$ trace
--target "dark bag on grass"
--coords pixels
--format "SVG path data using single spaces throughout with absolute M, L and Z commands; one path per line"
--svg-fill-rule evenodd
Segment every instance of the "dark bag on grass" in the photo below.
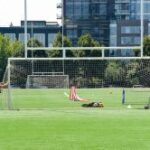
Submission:
M 92 103 L 84 104 L 83 103 L 82 107 L 100 107 L 100 108 L 104 107 L 103 103 L 101 102 L 90 102 Z

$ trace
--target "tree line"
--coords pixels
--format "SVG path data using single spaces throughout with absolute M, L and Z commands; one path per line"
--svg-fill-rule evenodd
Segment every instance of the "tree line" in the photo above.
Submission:
M 137 72 L 141 64 L 135 61 L 133 67 L 130 71 L 124 70 L 122 69 L 122 65 L 126 66 L 125 68 L 129 67 L 129 63 L 122 62 L 120 63 L 113 61 L 115 62 L 109 62 L 105 61 L 103 65 L 104 65 L 103 70 L 103 75 L 100 77 L 99 75 L 102 70 L 98 70 L 98 67 L 95 74 L 97 74 L 96 76 L 92 78 L 90 74 L 87 82 L 90 82 L 96 84 L 100 83 L 100 85 L 104 84 L 103 80 L 107 81 L 107 84 L 122 84 L 126 84 L 124 83 L 126 80 L 131 87 L 134 84 L 139 84 L 141 80 L 143 82 L 142 78 L 140 74 L 139 72 L 138 76 L 140 76 L 141 77 L 135 77 L 133 76 L 137 76 Z M 7 37 L 6 37 L 1 34 L 0 35 L 0 80 L 2 81 L 3 76 L 6 68 L 7 63 L 7 59 L 10 57 L 24 57 L 24 45 L 20 42 L 16 40 L 17 41 L 12 41 Z M 97 57 L 102 55 L 101 51 L 93 50 L 68 50 L 66 53 L 67 57 Z M 99 42 L 93 39 L 90 34 L 84 34 L 78 39 L 77 46 L 80 47 L 97 47 L 104 46 Z M 40 50 L 38 51 L 28 52 L 28 56 L 31 57 L 61 57 L 62 55 L 62 51 L 58 49 L 59 50 L 52 50 L 48 52 L 49 51 Z M 150 37 L 147 35 L 144 39 L 144 56 L 150 56 Z M 59 32 L 53 42 L 53 47 L 61 47 L 62 45 L 62 36 Z M 28 47 L 41 47 L 43 46 L 38 40 L 31 38 L 28 42 Z M 72 43 L 70 39 L 67 37 L 65 35 L 63 39 L 64 47 L 72 47 Z M 78 77 L 80 82 L 84 82 L 82 81 L 87 79 L 82 77 Z M 80 74 L 84 68 L 83 69 L 81 65 L 79 68 L 81 69 L 76 71 Z M 96 66 L 100 66 L 102 65 L 95 62 L 94 62 Z M 139 55 L 139 51 L 135 51 L 135 55 Z M 118 78 L 120 75 L 121 72 L 122 77 L 119 81 Z M 144 73 L 148 72 L 149 74 L 149 70 L 145 70 L 147 71 Z M 88 73 L 89 75 L 91 71 L 93 71 L 92 70 Z M 92 69 L 87 67 L 87 69 Z M 131 79 L 132 76 L 132 81 Z

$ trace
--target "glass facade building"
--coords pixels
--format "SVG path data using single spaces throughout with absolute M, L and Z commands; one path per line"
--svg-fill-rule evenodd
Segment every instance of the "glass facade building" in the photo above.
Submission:
M 27 31 L 28 32 L 27 37 L 28 41 L 31 38 L 37 39 L 42 45 L 44 47 L 51 47 L 53 42 L 55 38 L 57 33 L 60 32 L 61 32 L 61 28 L 58 24 L 57 22 L 53 22 L 39 21 L 28 21 L 27 28 L 28 28 Z M 2 27 L 0 27 L 0 33 L 10 38 L 12 41 L 17 40 L 22 41 L 20 42 L 24 43 L 24 21 L 21 21 L 21 26 Z
M 111 4 L 113 4 L 114 0 L 63 0 L 63 5 L 64 9 L 63 14 L 64 23 L 65 35 L 67 35 L 72 41 L 75 46 L 76 44 L 78 36 L 79 37 L 85 33 L 90 33 L 94 39 L 95 39 L 103 43 L 103 44 L 108 46 L 109 40 L 109 26 L 111 18 L 113 18 L 114 10 L 112 6 L 111 8 Z
M 141 0 L 131 0 L 131 17 L 132 19 L 136 19 L 136 20 L 140 19 L 140 10 Z M 150 1 L 148 0 L 143 0 L 144 4 L 144 19 L 149 20 L 150 22 Z
M 132 46 L 139 45 L 140 43 L 140 20 L 141 0 L 63 0 L 63 12 L 64 32 L 73 42 L 75 46 L 77 41 L 77 40 L 82 34 L 86 33 L 90 33 L 94 39 L 95 39 L 100 42 L 105 46 Z M 147 23 L 147 21 L 150 21 L 150 0 L 143 0 L 144 2 L 144 17 L 145 21 L 144 28 L 144 33 L 149 35 L 150 31 L 150 23 Z
M 115 17 L 116 19 L 111 21 L 110 26 L 110 33 L 110 37 L 109 46 L 139 46 L 141 42 L 141 0 L 116 0 L 115 3 Z M 150 1 L 148 0 L 143 0 L 144 14 L 144 35 L 150 35 Z M 126 56 L 132 56 L 135 54 L 132 52 L 126 51 Z M 115 27 L 116 30 L 114 30 L 114 27 Z M 115 55 L 117 54 L 112 53 Z M 116 31 L 115 34 L 114 32 L 115 31 Z M 114 34 L 111 34 L 112 33 L 114 33 Z
M 115 0 L 114 9 L 115 7 L 115 20 L 129 20 L 130 18 L 130 1 L 132 0 Z

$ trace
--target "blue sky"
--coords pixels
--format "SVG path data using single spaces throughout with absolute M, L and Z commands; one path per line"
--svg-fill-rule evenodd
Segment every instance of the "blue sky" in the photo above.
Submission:
M 60 0 L 27 0 L 28 12 L 28 20 L 41 20 L 52 21 L 56 21 L 56 16 L 57 12 L 56 5 Z M 0 26 L 9 26 L 12 21 L 13 25 L 20 25 L 20 20 L 23 20 L 24 18 L 24 0 L 0 0 Z

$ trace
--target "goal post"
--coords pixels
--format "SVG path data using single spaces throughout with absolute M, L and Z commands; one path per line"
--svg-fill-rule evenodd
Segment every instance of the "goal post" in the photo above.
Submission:
M 6 67 L 5 71 L 3 75 L 2 84 L 4 86 L 0 87 L 1 94 L 0 92 L 1 96 L 0 94 L 1 98 L 1 109 L 7 109 L 11 110 L 12 108 L 12 100 L 11 93 L 10 89 L 11 91 L 10 84 L 10 64 L 8 59 L 8 65 Z

